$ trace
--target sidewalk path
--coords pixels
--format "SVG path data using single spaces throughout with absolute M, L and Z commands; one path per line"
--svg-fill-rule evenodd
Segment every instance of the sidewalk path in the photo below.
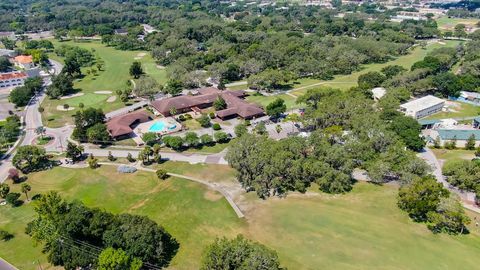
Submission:
M 425 160 L 431 167 L 433 169 L 432 173 L 435 177 L 439 183 L 441 183 L 447 189 L 456 194 L 461 198 L 463 206 L 468 209 L 477 213 L 480 213 L 480 208 L 474 205 L 474 201 L 475 197 L 475 193 L 471 192 L 462 191 L 450 185 L 445 179 L 442 173 L 442 167 L 432 150 L 428 148 L 424 148 L 424 151 L 418 154 L 421 158 Z
M 0 270 L 18 270 L 17 268 L 10 264 L 2 258 L 0 258 Z

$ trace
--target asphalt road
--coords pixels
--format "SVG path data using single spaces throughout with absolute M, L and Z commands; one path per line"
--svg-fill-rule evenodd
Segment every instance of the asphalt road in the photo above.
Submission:
M 19 270 L 1 258 L 0 259 L 0 270 Z

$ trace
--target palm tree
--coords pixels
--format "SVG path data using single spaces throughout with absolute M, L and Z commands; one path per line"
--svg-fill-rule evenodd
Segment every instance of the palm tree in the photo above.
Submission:
M 35 131 L 36 134 L 41 136 L 42 140 L 43 139 L 43 135 L 44 135 L 46 131 L 45 127 L 41 126 L 40 126 L 36 128 Z
M 25 183 L 24 182 L 21 186 L 21 190 L 23 194 L 24 193 L 26 195 L 27 201 L 29 200 L 28 196 L 28 192 L 31 191 L 31 186 L 29 184 Z

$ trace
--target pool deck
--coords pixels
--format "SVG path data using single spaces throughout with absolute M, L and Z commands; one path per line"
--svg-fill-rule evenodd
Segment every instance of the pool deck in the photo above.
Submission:
M 150 127 L 155 123 L 160 121 L 165 122 L 169 124 L 168 126 L 174 125 L 177 126 L 173 129 L 168 129 L 163 131 L 157 132 L 156 133 L 161 135 L 165 135 L 181 131 L 182 129 L 182 125 L 175 120 L 174 118 L 170 117 L 162 118 L 164 117 L 160 118 L 157 118 L 153 120 L 139 124 L 138 126 L 134 128 L 134 133 L 137 135 L 136 138 L 141 140 L 140 138 L 142 137 L 144 133 L 151 132 Z

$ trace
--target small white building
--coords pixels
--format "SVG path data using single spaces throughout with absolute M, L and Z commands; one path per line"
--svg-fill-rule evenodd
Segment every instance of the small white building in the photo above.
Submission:
M 386 93 L 386 89 L 382 87 L 375 87 L 377 88 L 373 88 L 371 91 L 375 100 L 378 100 L 382 98 Z
M 400 105 L 400 109 L 405 115 L 410 116 L 416 119 L 419 119 L 433 114 L 441 111 L 445 104 L 445 100 L 430 95 L 417 99 L 404 104 Z
M 23 85 L 25 80 L 29 77 L 28 76 L 25 72 L 12 72 L 8 73 L 1 73 L 0 76 L 0 88 L 14 87 Z

